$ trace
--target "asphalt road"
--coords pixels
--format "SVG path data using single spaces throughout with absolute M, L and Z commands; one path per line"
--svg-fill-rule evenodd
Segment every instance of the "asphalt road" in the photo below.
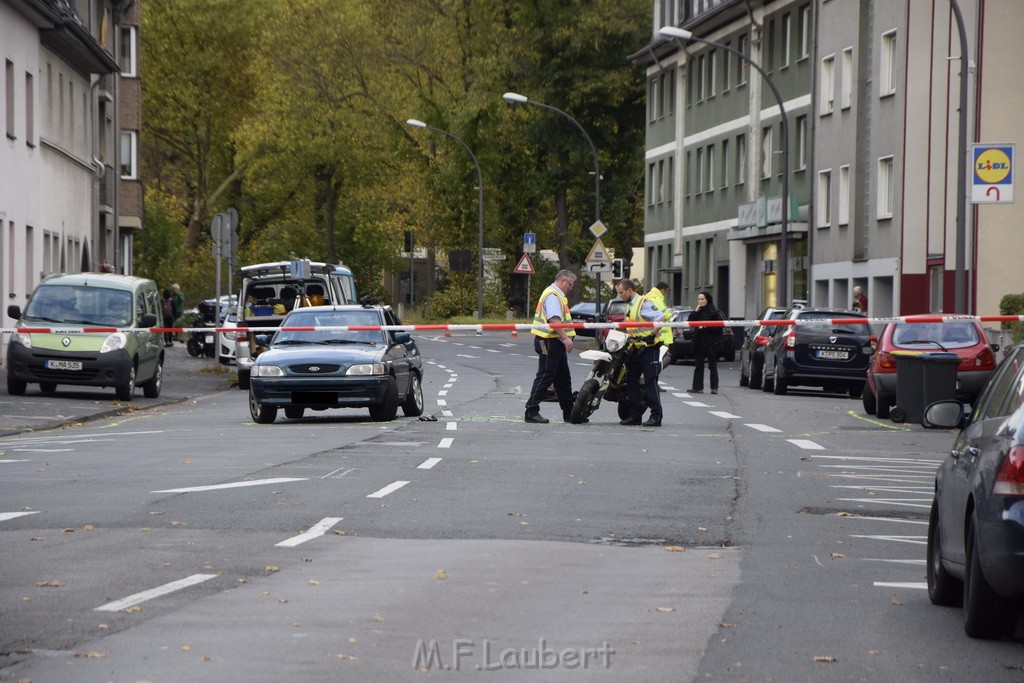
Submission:
M 552 424 L 531 426 L 520 419 L 536 363 L 528 335 L 422 337 L 428 421 L 409 418 L 374 424 L 365 411 L 329 411 L 303 421 L 250 422 L 243 391 L 198 391 L 197 382 L 228 383 L 224 373 L 188 373 L 215 363 L 176 356 L 158 404 L 123 410 L 108 397 L 30 395 L 16 402 L 76 416 L 76 425 L 0 437 L 0 680 L 374 680 L 436 679 L 673 681 L 700 680 L 1019 680 L 1024 667 L 1024 637 L 987 644 L 964 637 L 959 611 L 931 606 L 923 589 L 926 518 L 934 469 L 953 435 L 866 419 L 856 400 L 810 391 L 780 397 L 738 388 L 735 366 L 725 366 L 720 395 L 687 396 L 692 366 L 674 366 L 664 373 L 665 427 L 620 428 L 613 406 L 604 406 L 587 425 L 563 425 L 554 403 L 542 407 Z M 78 423 L 92 400 L 95 414 L 117 407 L 121 414 Z M 581 384 L 586 367 L 575 365 L 574 386 Z

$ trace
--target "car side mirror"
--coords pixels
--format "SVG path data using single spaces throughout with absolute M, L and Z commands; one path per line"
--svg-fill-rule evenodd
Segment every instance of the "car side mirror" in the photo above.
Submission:
M 965 404 L 958 400 L 943 400 L 931 404 L 925 409 L 921 421 L 923 427 L 933 429 L 962 429 L 968 425 L 969 417 L 965 411 Z
M 394 333 L 394 340 L 396 344 L 405 344 L 411 341 L 411 335 L 407 332 L 398 331 Z
M 21 318 L 21 311 L 20 306 L 16 305 L 9 305 L 7 308 L 7 315 L 11 318 L 17 320 Z
M 145 313 L 141 318 L 140 322 L 140 326 L 144 328 L 149 328 L 157 326 L 157 319 L 155 314 L 149 313 Z
M 269 346 L 271 335 L 267 334 L 258 334 L 254 337 L 257 344 L 261 346 L 265 347 Z

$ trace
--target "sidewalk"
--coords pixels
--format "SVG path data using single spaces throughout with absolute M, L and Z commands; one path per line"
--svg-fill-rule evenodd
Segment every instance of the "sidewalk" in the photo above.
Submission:
M 160 398 L 146 399 L 141 389 L 137 388 L 132 403 L 115 400 L 114 388 L 80 387 L 72 385 L 58 385 L 56 393 L 48 395 L 41 394 L 38 384 L 30 384 L 24 396 L 10 396 L 6 389 L 6 367 L 0 367 L 0 436 L 54 429 L 71 423 L 82 422 L 173 404 L 198 396 L 237 387 L 235 367 L 219 365 L 216 359 L 189 356 L 184 344 L 176 342 L 173 347 L 165 348 L 163 383 Z

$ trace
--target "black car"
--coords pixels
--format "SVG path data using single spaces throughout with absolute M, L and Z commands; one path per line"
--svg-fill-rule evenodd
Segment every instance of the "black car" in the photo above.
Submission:
M 829 392 L 848 392 L 853 399 L 859 397 L 863 391 L 868 364 L 877 342 L 863 314 L 839 309 L 814 308 L 797 308 L 789 311 L 784 318 L 796 322 L 777 332 L 765 346 L 762 376 L 762 391 L 783 395 L 791 385 L 818 386 Z M 835 319 L 847 321 L 840 324 L 832 324 Z
M 693 340 L 694 328 L 684 327 L 672 327 L 673 341 L 669 346 L 668 351 L 673 363 L 680 363 L 686 360 L 692 361 L 695 355 Z M 742 326 L 726 326 L 722 330 L 719 358 L 730 363 L 735 360 L 736 350 L 737 328 L 742 336 Z M 682 309 L 672 318 L 672 322 L 687 322 L 694 309 Z
M 368 407 L 372 418 L 377 421 L 393 420 L 400 406 L 406 416 L 420 416 L 423 411 L 422 377 L 423 365 L 419 351 L 409 333 L 367 329 L 322 329 L 347 327 L 368 328 L 401 324 L 390 308 L 375 305 L 301 307 L 289 313 L 269 343 L 270 347 L 256 358 L 250 377 L 249 404 L 252 419 L 258 423 L 272 423 L 281 408 L 289 419 L 301 419 L 306 409 L 318 410 Z
M 929 597 L 934 604 L 948 606 L 963 605 L 964 628 L 969 637 L 994 638 L 1013 635 L 1024 598 L 1024 423 L 1024 345 L 1020 345 L 1002 363 L 975 404 L 972 413 L 965 417 L 963 402 L 956 400 L 939 401 L 926 408 L 922 422 L 926 427 L 961 428 L 952 449 L 938 469 L 929 522 L 927 549 L 927 581 Z
M 739 351 L 740 369 L 739 385 L 757 389 L 761 388 L 764 359 L 764 348 L 774 335 L 781 329 L 785 330 L 784 326 L 762 325 L 753 329 L 753 333 L 747 335 Z M 785 317 L 787 311 L 782 308 L 767 307 L 759 316 L 757 320 L 779 320 Z
M 570 314 L 573 322 L 594 323 L 603 322 L 603 316 L 597 314 L 597 310 L 595 302 L 591 301 L 581 301 L 570 308 Z M 592 328 L 588 329 L 576 329 L 576 335 L 594 337 L 596 330 Z

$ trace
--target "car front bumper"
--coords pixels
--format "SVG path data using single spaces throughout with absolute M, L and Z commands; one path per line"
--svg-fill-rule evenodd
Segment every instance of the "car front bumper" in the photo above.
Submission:
M 303 378 L 281 377 L 250 377 L 250 388 L 257 402 L 262 406 L 282 408 L 290 406 L 297 407 L 320 408 L 363 407 L 384 403 L 389 376 L 383 375 L 370 376 Z
M 84 351 L 71 352 L 46 349 L 27 349 L 21 344 L 8 344 L 7 365 L 6 370 L 9 378 L 31 383 L 52 383 L 65 385 L 95 386 L 100 387 L 117 386 L 125 383 L 132 367 L 132 360 L 125 349 L 104 353 Z M 81 370 L 62 370 L 47 368 L 45 363 L 49 360 L 81 362 Z

